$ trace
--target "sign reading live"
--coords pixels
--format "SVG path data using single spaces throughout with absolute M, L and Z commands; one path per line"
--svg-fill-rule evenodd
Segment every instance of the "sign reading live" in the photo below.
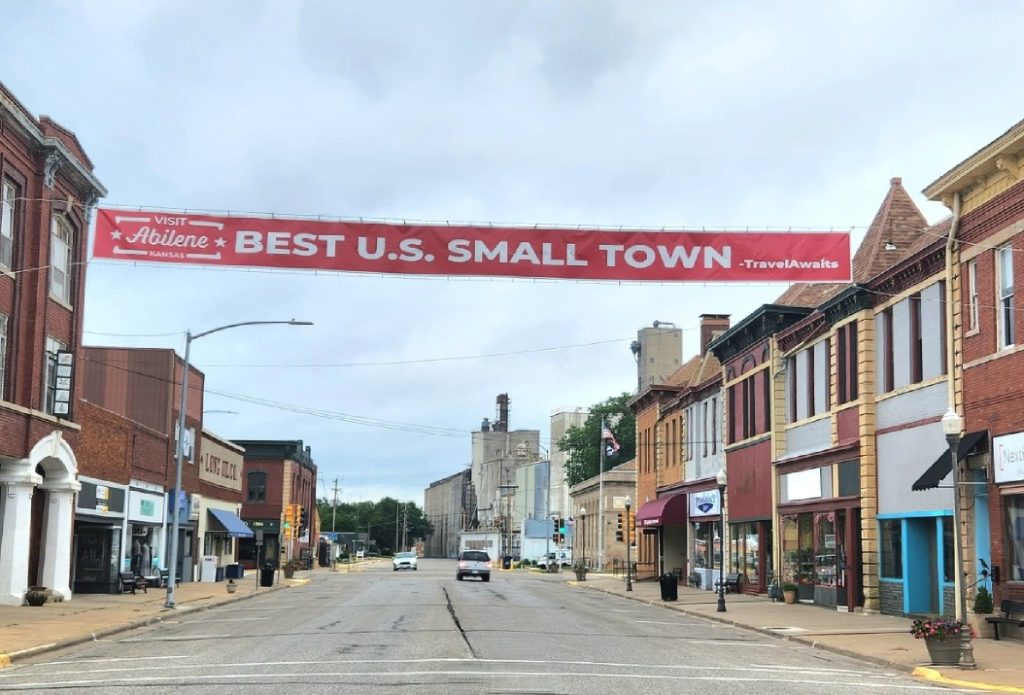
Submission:
M 536 228 L 409 224 L 193 214 L 101 208 L 97 214 L 93 257 L 137 261 L 419 275 L 500 276 L 589 280 L 726 282 L 731 281 L 848 282 L 851 272 L 849 233 L 841 232 L 614 231 L 601 229 Z

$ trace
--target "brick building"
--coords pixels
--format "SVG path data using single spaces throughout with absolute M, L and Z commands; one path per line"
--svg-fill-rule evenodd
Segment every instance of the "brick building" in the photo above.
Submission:
M 302 440 L 233 440 L 234 444 L 244 449 L 245 472 L 243 487 L 244 499 L 242 509 L 242 519 L 259 534 L 254 538 L 241 540 L 238 553 L 239 561 L 249 569 L 269 563 L 277 566 L 283 560 L 299 557 L 303 550 L 316 549 L 320 530 L 316 501 L 317 467 L 313 460 L 310 446 L 304 446 Z M 299 504 L 307 512 L 307 524 L 294 539 L 283 526 L 282 520 L 285 507 L 290 504 Z M 257 542 L 260 549 L 257 557 Z
M 1020 256 L 1024 246 L 1024 186 L 1021 167 L 1024 163 L 1024 120 L 990 143 L 941 176 L 924 191 L 930 199 L 944 203 L 953 213 L 953 246 L 956 367 L 963 380 L 963 410 L 967 433 L 981 432 L 990 449 L 977 456 L 965 455 L 960 464 L 966 481 L 984 484 L 964 486 L 962 507 L 966 512 L 965 540 L 968 547 L 975 546 L 975 553 L 965 552 L 963 571 L 972 578 L 985 566 L 991 567 L 995 600 L 1024 600 L 1024 413 L 1019 402 L 1024 385 L 1023 324 L 1016 288 L 1024 285 L 1024 268 Z
M 5 87 L 0 84 L 0 529 L 0 604 L 21 605 L 28 585 L 42 585 L 65 599 L 70 599 L 71 539 L 74 497 L 79 488 L 76 454 L 80 427 L 74 407 L 79 384 L 74 374 L 81 341 L 88 220 L 94 203 L 107 192 L 92 172 L 92 164 L 74 134 L 46 116 L 34 117 Z

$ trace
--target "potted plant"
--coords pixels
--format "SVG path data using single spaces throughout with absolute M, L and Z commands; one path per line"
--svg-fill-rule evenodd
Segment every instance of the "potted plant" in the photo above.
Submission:
M 960 656 L 960 636 L 965 629 L 973 633 L 970 626 L 956 619 L 943 617 L 915 619 L 909 632 L 917 639 L 924 639 L 928 650 L 932 665 L 958 665 Z
M 297 565 L 291 561 L 288 561 L 283 567 L 284 574 L 285 578 L 289 579 L 293 578 Z
M 237 583 L 236 585 L 233 578 L 228 580 L 226 587 L 228 593 L 231 594 L 235 593 L 237 590 Z
M 971 617 L 971 625 L 973 632 L 982 638 L 994 638 L 994 625 L 986 621 L 987 616 L 992 614 L 994 610 L 994 606 L 992 597 L 986 587 L 979 587 L 975 595 L 973 606 L 973 614 Z
M 573 564 L 573 569 L 575 573 L 577 581 L 585 581 L 588 570 L 587 566 L 583 560 L 578 560 Z
M 782 590 L 785 603 L 792 604 L 796 602 L 798 589 L 797 585 L 791 582 L 785 582 L 782 586 Z
M 41 606 L 46 603 L 49 597 L 49 591 L 46 587 L 40 586 L 30 586 L 25 594 L 25 601 L 32 606 Z

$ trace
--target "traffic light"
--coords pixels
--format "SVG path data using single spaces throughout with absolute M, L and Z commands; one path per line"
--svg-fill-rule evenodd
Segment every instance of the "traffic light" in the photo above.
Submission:
M 299 510 L 299 528 L 300 532 L 308 528 L 309 514 L 308 510 L 300 505 L 297 505 Z
M 295 525 L 294 512 L 294 505 L 288 504 L 284 506 L 282 514 L 282 526 L 283 536 L 286 538 L 291 538 L 293 534 L 293 530 Z
M 624 514 L 620 512 L 617 515 L 616 540 L 620 542 L 624 541 L 624 529 L 623 525 L 624 521 Z

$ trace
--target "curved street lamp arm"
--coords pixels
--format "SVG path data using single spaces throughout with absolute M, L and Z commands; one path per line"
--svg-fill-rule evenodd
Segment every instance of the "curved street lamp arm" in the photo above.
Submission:
M 293 319 L 285 321 L 248 321 L 235 323 L 221 326 L 195 334 L 188 333 L 188 341 L 197 339 L 213 333 L 241 326 L 274 324 L 297 325 L 313 325 L 313 322 L 307 321 L 299 321 Z

